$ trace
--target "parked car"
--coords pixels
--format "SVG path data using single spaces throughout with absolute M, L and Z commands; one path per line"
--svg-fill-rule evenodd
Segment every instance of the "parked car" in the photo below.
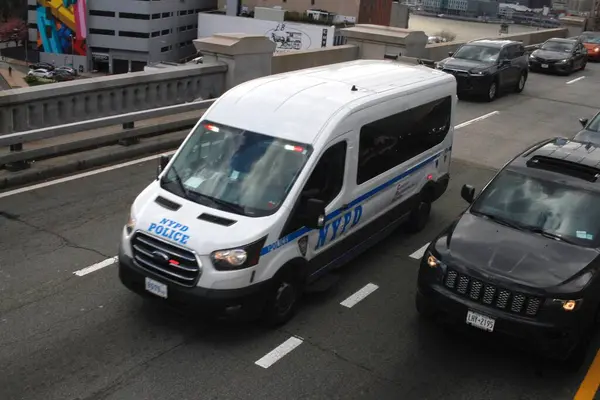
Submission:
M 591 121 L 587 118 L 580 118 L 579 121 L 582 125 L 583 129 L 576 134 L 573 139 L 579 141 L 590 143 L 600 147 L 600 111 L 591 120 Z
M 49 71 L 53 71 L 55 68 L 55 66 L 49 63 L 44 62 L 40 62 L 38 63 L 37 63 L 29 65 L 29 69 L 31 70 L 35 70 L 42 69 Z
M 51 79 L 52 78 L 54 74 L 50 71 L 43 69 L 39 68 L 41 69 L 30 70 L 27 75 L 36 77 L 41 78 Z
M 577 70 L 581 70 L 585 69 L 588 58 L 588 53 L 582 42 L 578 39 L 552 38 L 543 43 L 535 50 L 531 54 L 529 58 L 529 66 L 531 71 L 543 71 L 570 74 Z
M 477 197 L 472 186 L 464 185 L 460 194 L 469 204 L 468 208 L 436 237 L 427 248 L 419 269 L 416 300 L 417 311 L 425 316 L 440 315 L 493 335 L 518 338 L 516 343 L 539 351 L 545 356 L 565 361 L 572 367 L 580 367 L 600 318 L 600 181 L 600 148 L 589 144 L 562 138 L 554 138 L 538 143 L 518 155 L 499 171 Z
M 61 67 L 57 67 L 54 71 L 56 73 L 63 73 L 75 76 L 77 75 L 77 71 L 73 68 L 66 66 L 59 66 Z
M 600 61 L 600 32 L 593 32 L 587 31 L 580 34 L 580 39 L 583 43 L 585 48 L 587 49 L 588 55 L 589 60 L 596 61 Z
M 524 47 L 521 42 L 506 40 L 482 40 L 471 41 L 463 45 L 454 53 L 450 52 L 449 57 L 437 63 L 436 68 L 455 76 L 457 83 L 457 93 L 460 99 L 469 94 L 482 96 L 488 101 L 494 101 L 501 91 L 509 90 L 519 93 L 524 89 L 528 74 L 528 62 Z

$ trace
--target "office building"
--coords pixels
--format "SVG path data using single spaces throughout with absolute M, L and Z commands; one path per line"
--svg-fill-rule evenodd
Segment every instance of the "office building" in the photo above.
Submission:
M 176 62 L 195 54 L 195 49 L 192 42 L 197 36 L 197 13 L 217 9 L 217 0 L 172 0 L 150 1 L 122 0 L 75 0 L 65 10 L 62 0 L 28 0 L 29 10 L 29 38 L 36 43 L 40 52 L 40 59 L 44 61 L 44 53 L 52 54 L 55 58 L 68 60 L 70 55 L 74 65 L 84 58 L 87 68 L 114 73 L 122 73 L 132 71 L 142 71 L 147 63 L 165 61 Z

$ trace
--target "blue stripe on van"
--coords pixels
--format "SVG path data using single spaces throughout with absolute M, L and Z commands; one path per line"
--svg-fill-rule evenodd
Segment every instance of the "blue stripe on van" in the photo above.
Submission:
M 378 186 L 366 193 L 351 201 L 345 209 L 340 208 L 331 212 L 325 217 L 326 222 L 335 218 L 348 209 L 352 208 L 370 198 L 394 184 L 428 165 L 437 160 L 444 151 L 440 151 L 427 159 L 398 175 L 386 182 Z M 281 247 L 303 235 L 311 231 L 312 230 L 306 227 L 299 228 L 300 229 L 285 236 L 273 243 L 262 248 L 260 255 L 263 256 Z

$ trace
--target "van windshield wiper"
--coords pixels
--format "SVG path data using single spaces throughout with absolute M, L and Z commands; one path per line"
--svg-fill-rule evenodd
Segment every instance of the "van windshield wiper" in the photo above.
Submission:
M 565 242 L 566 243 L 572 244 L 576 245 L 577 243 L 563 237 L 563 236 L 550 232 L 546 231 L 541 228 L 532 226 L 525 226 L 523 228 L 530 232 L 537 233 L 545 237 Z
M 177 170 L 173 165 L 171 169 L 174 175 L 174 180 L 178 185 L 183 194 L 184 198 L 188 200 L 192 200 L 189 192 L 186 188 Z M 173 180 L 168 182 L 167 183 L 173 182 Z
M 231 212 L 238 213 L 236 214 L 246 215 L 244 207 L 210 196 L 200 193 L 195 192 L 193 193 L 199 197 L 204 198 L 221 207 Z

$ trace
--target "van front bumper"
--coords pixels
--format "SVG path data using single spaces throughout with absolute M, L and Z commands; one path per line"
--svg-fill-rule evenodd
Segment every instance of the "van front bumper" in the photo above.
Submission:
M 214 317 L 223 317 L 229 319 L 243 320 L 252 319 L 260 315 L 266 300 L 269 281 L 261 282 L 244 288 L 234 289 L 213 289 L 198 287 L 185 287 L 168 281 L 137 266 L 132 258 L 120 252 L 119 257 L 119 277 L 122 284 L 130 290 L 144 297 L 165 303 L 174 307 L 179 311 L 188 312 Z M 158 282 L 167 285 L 167 298 L 165 299 L 146 291 L 146 277 Z

